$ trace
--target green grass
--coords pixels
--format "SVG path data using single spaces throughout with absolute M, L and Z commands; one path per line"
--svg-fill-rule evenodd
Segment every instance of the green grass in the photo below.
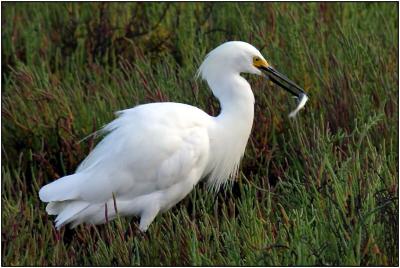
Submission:
M 398 265 L 398 123 L 398 3 L 107 3 L 2 3 L 2 265 L 273 265 Z M 223 189 L 215 196 L 201 183 L 190 195 L 168 212 L 158 216 L 145 236 L 137 232 L 137 219 L 122 218 L 103 226 L 82 225 L 73 230 L 63 228 L 60 233 L 55 232 L 51 217 L 47 216 L 37 193 L 41 186 L 63 175 L 72 173 L 98 140 L 92 139 L 79 143 L 81 139 L 114 118 L 113 112 L 142 103 L 167 100 L 192 104 L 216 115 L 220 107 L 204 83 L 193 79 L 196 70 L 208 51 L 227 40 L 242 40 L 253 44 L 260 49 L 272 65 L 304 87 L 310 96 L 310 101 L 295 120 L 286 118 L 293 105 L 286 93 L 261 78 L 246 75 L 256 94 L 255 122 L 239 175 L 233 186 Z

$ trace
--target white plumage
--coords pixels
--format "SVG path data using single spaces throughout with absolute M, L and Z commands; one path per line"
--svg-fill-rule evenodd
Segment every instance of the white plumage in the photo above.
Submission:
M 221 114 L 215 118 L 195 107 L 178 103 L 155 103 L 143 105 L 118 112 L 118 118 L 107 125 L 100 131 L 107 135 L 103 139 L 80 165 L 74 174 L 63 177 L 41 188 L 39 195 L 41 200 L 49 203 L 45 210 L 51 215 L 58 215 L 55 221 L 57 228 L 69 223 L 74 227 L 81 223 L 99 224 L 116 217 L 113 197 L 114 195 L 119 215 L 133 215 L 140 216 L 140 229 L 145 231 L 159 212 L 166 211 L 184 198 L 202 178 L 207 176 L 210 187 L 217 189 L 229 179 L 235 176 L 251 130 L 253 119 L 254 97 L 248 82 L 240 76 L 241 72 L 261 74 L 259 67 L 254 61 L 255 56 L 262 61 L 264 67 L 269 66 L 258 50 L 245 42 L 233 41 L 221 45 L 210 53 L 199 69 L 199 75 L 207 81 L 214 94 L 221 103 Z

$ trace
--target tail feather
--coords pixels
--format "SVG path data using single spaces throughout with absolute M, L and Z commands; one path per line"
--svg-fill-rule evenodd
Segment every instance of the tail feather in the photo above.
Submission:
M 46 206 L 46 210 L 49 215 L 58 215 L 55 220 L 56 224 L 56 228 L 59 229 L 64 225 L 70 222 L 75 220 L 83 210 L 90 206 L 90 203 L 87 202 L 80 199 L 79 192 L 80 187 L 78 186 L 83 182 L 83 178 L 81 173 L 75 173 L 75 174 L 63 177 L 55 181 L 44 186 L 40 189 L 39 194 L 40 199 L 44 202 L 48 202 L 50 203 Z
M 46 185 L 41 188 L 39 192 L 39 197 L 43 202 L 60 201 L 75 199 L 79 197 L 78 193 L 79 185 L 82 181 L 82 177 L 80 173 L 75 173 L 75 174 L 63 177 L 58 179 L 53 182 Z
M 58 201 L 53 201 L 49 203 L 48 204 L 46 207 L 46 212 L 50 215 L 56 215 L 60 214 L 63 209 L 68 205 L 68 201 L 62 201 L 56 202 Z
M 65 205 L 64 206 L 64 207 L 61 212 L 62 213 L 59 213 L 55 220 L 56 224 L 56 228 L 59 229 L 64 225 L 69 223 L 70 222 L 75 220 L 79 215 L 79 213 L 91 205 L 87 202 L 83 201 L 65 201 L 69 203 Z

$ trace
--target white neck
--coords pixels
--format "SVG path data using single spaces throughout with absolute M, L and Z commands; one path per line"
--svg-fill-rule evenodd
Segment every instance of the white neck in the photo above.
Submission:
M 211 139 L 211 147 L 213 152 L 209 165 L 209 170 L 211 173 L 209 180 L 213 188 L 218 189 L 220 185 L 226 183 L 230 178 L 233 179 L 237 173 L 239 164 L 244 152 L 252 127 L 254 115 L 254 96 L 248 82 L 237 73 L 227 74 L 223 76 L 206 79 L 215 96 L 219 99 L 221 106 L 221 113 L 215 119 L 215 127 L 210 131 Z

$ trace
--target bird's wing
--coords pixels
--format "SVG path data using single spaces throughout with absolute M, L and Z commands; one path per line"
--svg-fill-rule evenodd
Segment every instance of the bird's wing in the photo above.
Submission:
M 200 113 L 193 107 L 162 104 L 158 106 L 153 104 L 140 106 L 135 108 L 123 111 L 118 118 L 105 127 L 110 132 L 96 147 L 77 170 L 77 174 L 81 175 L 82 181 L 79 185 L 79 199 L 92 202 L 102 202 L 109 199 L 113 194 L 121 198 L 132 198 L 149 193 L 165 189 L 183 180 L 190 170 L 205 162 L 204 158 L 208 157 L 209 141 L 206 125 L 208 120 L 206 116 Z

